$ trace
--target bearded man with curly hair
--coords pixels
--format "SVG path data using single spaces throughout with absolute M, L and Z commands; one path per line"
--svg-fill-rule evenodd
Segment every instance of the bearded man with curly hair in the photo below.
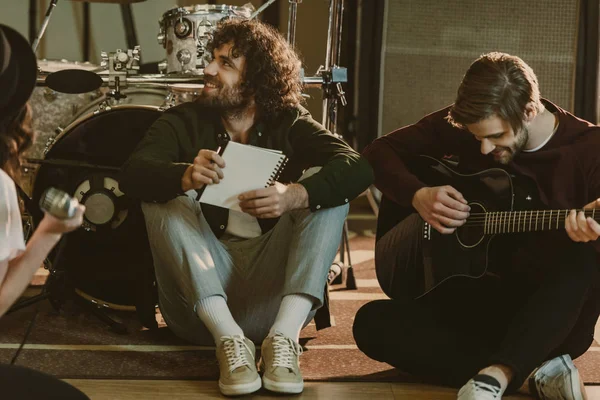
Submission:
M 300 393 L 304 388 L 298 360 L 302 348 L 298 343 L 299 333 L 324 303 L 327 274 L 337 250 L 349 202 L 365 190 L 373 180 L 371 167 L 360 155 L 314 120 L 302 106 L 300 61 L 295 52 L 277 31 L 258 21 L 233 19 L 219 24 L 209 48 L 213 59 L 204 71 L 205 84 L 199 99 L 170 109 L 154 123 L 124 166 L 120 180 L 122 189 L 129 195 L 141 199 L 156 272 L 160 309 L 168 326 L 180 337 L 199 344 L 215 343 L 220 370 L 219 387 L 224 395 L 240 395 L 254 392 L 262 387 L 279 393 Z M 217 185 L 237 172 L 229 170 L 217 150 L 230 140 L 283 152 L 290 159 L 279 180 L 269 187 L 239 194 L 241 212 L 198 203 L 196 193 L 207 185 Z M 255 343 L 262 343 L 261 379 L 256 368 Z

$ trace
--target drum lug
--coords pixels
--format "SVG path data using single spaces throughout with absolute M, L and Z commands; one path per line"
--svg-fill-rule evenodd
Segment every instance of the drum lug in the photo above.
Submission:
M 43 96 L 46 101 L 51 102 L 55 101 L 57 99 L 58 95 L 59 94 L 55 91 L 49 88 L 46 88 L 44 91 Z
M 158 63 L 158 67 L 159 71 L 161 74 L 165 74 L 167 73 L 168 63 L 166 59 L 164 59 Z
M 84 220 L 81 226 L 86 232 L 90 232 L 94 230 L 90 224 L 86 221 Z
M 181 69 L 184 73 L 185 72 L 189 70 L 188 64 L 189 64 L 192 58 L 192 56 L 191 52 L 187 49 L 182 49 L 177 52 L 176 57 L 178 61 L 181 65 Z
M 157 109 L 160 111 L 164 111 L 176 105 L 175 96 L 172 92 L 169 92 L 165 97 L 163 104 Z
M 49 137 L 46 142 L 45 144 L 44 151 L 43 149 L 44 157 L 48 153 L 56 141 L 56 137 Z M 55 129 L 55 131 L 57 135 L 61 133 L 64 129 L 60 127 L 59 127 Z
M 98 114 L 102 112 L 109 111 L 113 108 L 112 107 L 107 100 L 103 101 L 99 104 L 97 109 L 93 111 L 93 114 Z
M 108 54 L 106 51 L 102 51 L 101 54 L 101 62 L 100 66 L 104 68 L 108 68 L 108 63 L 109 59 Z
M 164 49 L 166 42 L 166 35 L 163 29 L 162 28 L 157 36 L 157 40 L 159 45 L 163 46 Z

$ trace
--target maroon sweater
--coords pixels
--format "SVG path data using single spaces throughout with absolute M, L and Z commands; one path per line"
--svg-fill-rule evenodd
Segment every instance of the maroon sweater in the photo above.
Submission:
M 423 154 L 438 158 L 448 155 L 459 156 L 461 168 L 474 171 L 495 167 L 502 167 L 513 173 L 524 175 L 533 179 L 537 185 L 541 201 L 551 209 L 580 208 L 600 197 L 600 127 L 578 118 L 546 100 L 542 100 L 547 109 L 558 116 L 559 126 L 552 138 L 540 149 L 531 153 L 522 152 L 516 155 L 512 162 L 506 166 L 496 163 L 491 155 L 484 156 L 480 152 L 480 144 L 471 133 L 451 126 L 445 119 L 449 111 L 448 107 L 428 115 L 415 124 L 401 128 L 377 139 L 366 148 L 363 153 L 374 169 L 376 187 L 389 199 L 402 206 L 410 206 L 415 192 L 426 185 L 407 170 L 403 160 L 407 155 Z M 600 251 L 600 239 L 593 244 Z

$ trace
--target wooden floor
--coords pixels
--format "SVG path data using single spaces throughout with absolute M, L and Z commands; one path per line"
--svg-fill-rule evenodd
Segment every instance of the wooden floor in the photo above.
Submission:
M 85 380 L 65 380 L 84 392 L 93 400 L 155 400 L 162 399 L 175 400 L 220 399 L 224 398 L 219 392 L 216 382 L 196 381 L 155 381 Z M 297 399 L 362 399 L 377 400 L 381 399 L 416 400 L 451 400 L 456 399 L 456 390 L 446 388 L 415 384 L 385 383 L 351 383 L 307 382 L 303 394 L 296 396 L 288 396 Z M 289 397 L 275 395 L 262 390 L 256 394 L 240 398 L 264 399 L 283 398 Z M 600 386 L 587 386 L 588 400 L 600 400 Z M 504 397 L 505 400 L 519 400 L 532 399 L 528 396 L 517 395 Z
M 77 387 L 84 392 L 93 400 L 155 400 L 162 399 L 173 400 L 220 399 L 224 398 L 220 393 L 216 382 L 198 381 L 144 380 L 105 380 L 67 379 L 66 381 Z M 371 400 L 386 399 L 411 400 L 452 400 L 456 399 L 457 390 L 427 385 L 398 383 L 370 383 L 348 382 L 343 383 L 323 382 L 306 382 L 303 394 L 296 396 L 278 396 L 262 390 L 255 395 L 242 397 L 240 399 L 263 399 L 286 398 L 290 397 L 296 399 L 367 399 Z M 588 400 L 600 400 L 600 386 L 586 386 Z M 524 400 L 533 398 L 523 395 L 503 397 L 504 400 Z M 600 343 L 600 319 L 596 326 L 595 340 Z

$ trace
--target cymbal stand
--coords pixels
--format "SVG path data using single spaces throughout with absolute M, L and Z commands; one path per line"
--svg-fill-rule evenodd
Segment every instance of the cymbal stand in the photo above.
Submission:
M 290 44 L 294 47 L 295 46 L 296 26 L 297 14 L 297 10 L 298 4 L 302 2 L 302 0 L 289 0 L 289 7 L 288 30 L 287 39 Z
M 339 66 L 341 47 L 343 14 L 344 8 L 344 0 L 330 0 L 328 30 L 328 35 L 325 65 L 318 70 L 317 74 L 322 76 L 323 80 L 323 117 L 322 115 L 323 126 L 336 136 L 341 137 L 337 132 L 338 100 L 343 106 L 347 105 L 342 83 L 347 82 L 347 68 Z M 351 260 L 351 252 L 349 244 L 348 229 L 347 221 L 344 222 L 340 247 L 340 261 L 346 271 L 346 288 L 352 290 L 357 289 L 357 287 Z M 342 272 L 333 281 L 333 283 L 342 283 Z
M 55 7 L 56 7 L 58 0 L 51 0 L 51 1 L 47 10 L 44 21 L 43 22 L 39 32 L 37 36 L 34 40 L 32 46 L 33 52 L 36 53 L 37 48 L 39 45 L 40 40 L 44 34 L 45 32 L 51 17 L 52 12 L 53 12 Z

